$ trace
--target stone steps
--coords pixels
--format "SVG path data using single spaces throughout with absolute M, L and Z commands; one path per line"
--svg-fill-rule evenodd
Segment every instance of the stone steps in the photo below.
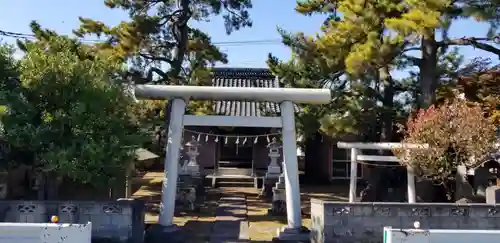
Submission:
M 210 180 L 212 184 L 212 187 L 251 187 L 258 188 L 259 184 L 261 178 L 255 175 L 252 169 L 232 167 L 220 167 L 215 170 L 215 172 L 206 176 L 207 180 Z
M 253 175 L 253 171 L 251 168 L 247 168 L 229 167 L 220 167 L 215 170 L 215 175 L 218 176 L 232 175 L 237 176 L 251 176 Z
M 212 187 L 251 187 L 258 188 L 259 186 L 259 179 L 261 178 L 253 177 L 238 177 L 234 176 L 236 177 L 212 177 L 211 179 Z
M 247 218 L 247 205 L 245 195 L 232 195 L 234 196 L 220 198 L 218 206 L 216 210 L 216 217 L 210 239 L 210 243 L 242 242 L 250 242 L 248 232 L 249 224 Z

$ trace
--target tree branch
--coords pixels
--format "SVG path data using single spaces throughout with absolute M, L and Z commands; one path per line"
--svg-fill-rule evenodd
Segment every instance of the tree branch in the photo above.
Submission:
M 143 53 L 139 53 L 140 56 L 145 59 L 153 61 L 161 61 L 171 64 L 172 62 L 173 61 L 165 57 L 155 56 L 154 56 L 147 54 Z
M 189 27 L 187 24 L 192 15 L 192 14 L 189 8 L 192 0 L 177 0 L 178 10 L 175 11 L 179 13 L 174 15 L 173 15 L 170 22 L 171 24 L 171 33 L 176 42 L 176 46 L 171 50 L 173 59 L 170 65 L 171 67 L 167 75 L 174 79 L 174 83 L 178 85 L 182 83 L 180 79 L 179 75 L 182 70 L 182 65 L 184 61 L 186 50 L 187 52 L 187 43 L 189 39 L 188 35 Z
M 500 41 L 500 36 L 496 36 L 492 38 L 485 38 L 467 37 L 463 37 L 458 39 L 450 40 L 446 40 L 438 42 L 437 43 L 438 47 L 451 46 L 455 45 L 468 46 L 472 46 L 497 55 L 498 55 L 500 59 L 500 49 L 495 47 L 492 45 L 484 43 L 484 42 L 493 41 L 496 43 Z
M 402 51 L 404 54 L 404 52 L 413 51 L 417 51 L 421 50 L 421 47 L 419 46 L 417 47 L 411 47 L 407 48 Z

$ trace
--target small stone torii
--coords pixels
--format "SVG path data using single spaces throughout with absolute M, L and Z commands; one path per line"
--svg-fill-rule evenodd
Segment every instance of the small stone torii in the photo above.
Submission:
M 387 150 L 391 151 L 395 149 L 403 149 L 406 157 L 411 150 L 424 150 L 429 148 L 429 144 L 391 143 L 361 143 L 337 142 L 337 148 L 350 149 L 350 179 L 349 202 L 352 203 L 356 201 L 357 174 L 358 162 L 366 161 L 375 162 L 400 162 L 399 158 L 395 156 L 369 155 L 360 155 L 361 150 Z M 416 203 L 415 173 L 414 168 L 410 165 L 406 165 L 407 173 L 407 197 L 408 203 Z
M 301 218 L 300 189 L 298 177 L 297 151 L 294 112 L 294 103 L 303 104 L 327 104 L 331 99 L 331 93 L 329 89 L 268 88 L 240 87 L 185 86 L 157 85 L 136 85 L 133 92 L 136 99 L 162 100 L 172 100 L 165 159 L 165 178 L 162 187 L 161 205 L 158 228 L 151 231 L 151 238 L 165 240 L 165 237 L 173 237 L 178 228 L 173 223 L 181 144 L 184 126 L 210 126 L 253 127 L 273 127 L 282 129 L 285 184 L 286 195 L 287 225 L 283 233 L 287 238 L 295 234 L 300 237 L 302 225 Z M 234 116 L 205 116 L 185 115 L 186 103 L 190 100 L 230 100 L 280 103 L 281 117 L 256 117 Z

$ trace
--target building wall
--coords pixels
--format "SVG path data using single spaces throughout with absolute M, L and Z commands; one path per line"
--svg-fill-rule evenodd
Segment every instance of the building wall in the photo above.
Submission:
M 256 169 L 266 169 L 270 162 L 269 154 L 269 150 L 267 147 L 268 144 L 266 139 L 260 139 L 257 144 L 254 144 L 253 151 L 253 156 L 254 164 Z M 280 157 L 278 160 L 279 164 L 281 164 L 283 160 L 283 152 L 282 147 L 280 150 L 279 148 Z
M 338 148 L 337 143 L 341 141 L 344 142 L 358 142 L 362 140 L 354 135 L 345 135 L 347 136 L 331 138 L 333 137 L 323 137 L 322 141 L 318 146 L 322 149 L 317 153 L 321 156 L 320 158 L 322 166 L 317 169 L 323 170 L 323 176 L 329 178 L 329 180 L 342 179 L 349 179 L 350 175 L 350 150 L 346 149 Z M 358 164 L 358 177 L 363 179 L 363 166 Z M 344 170 L 343 172 L 340 170 Z
M 419 221 L 421 229 L 469 229 L 500 230 L 500 210 L 496 205 L 480 204 L 429 203 L 417 203 L 413 204 L 403 203 L 365 203 L 357 202 L 353 203 L 326 201 L 315 199 L 311 199 L 311 217 L 312 221 L 311 234 L 311 242 L 316 243 L 355 243 L 364 242 L 375 243 L 382 242 L 383 236 L 383 226 L 390 226 L 394 228 L 405 229 L 414 228 L 414 222 Z
M 350 142 L 359 141 L 356 136 L 330 137 L 319 134 L 317 134 L 315 138 L 306 141 L 305 156 L 305 168 L 307 177 L 314 178 L 315 180 L 326 181 L 332 181 L 333 179 L 348 179 L 350 177 L 346 173 L 343 178 L 342 177 L 341 173 L 333 171 L 341 168 L 345 168 L 345 172 L 349 174 L 349 162 L 347 162 L 349 159 L 350 151 L 345 149 L 341 149 L 337 147 L 337 142 L 341 141 Z M 362 170 L 360 165 L 358 172 Z
M 203 168 L 209 168 L 214 167 L 215 162 L 218 155 L 218 144 L 215 142 L 213 137 L 209 137 L 208 141 L 205 141 L 205 136 L 201 135 L 200 138 L 198 150 L 199 154 L 197 158 L 199 165 Z M 184 143 L 187 143 L 194 135 L 196 139 L 199 134 L 194 134 L 189 131 L 184 131 Z M 202 127 L 186 127 L 186 129 L 194 131 L 203 132 L 208 132 L 208 128 Z M 181 153 L 182 157 L 182 160 L 190 160 L 186 153 L 187 149 L 184 145 L 184 148 Z
M 332 152 L 330 148 L 332 143 L 331 139 L 318 134 L 315 138 L 310 140 L 306 141 L 305 150 L 305 173 L 307 177 L 312 178 L 316 181 L 331 181 L 331 165 L 332 167 L 331 158 Z
M 201 135 L 199 140 L 200 145 L 198 149 L 199 153 L 198 157 L 198 162 L 201 167 L 206 168 L 213 168 L 216 163 L 219 159 L 220 148 L 221 144 L 219 143 L 225 142 L 221 138 L 216 143 L 214 137 L 209 137 L 208 141 L 205 141 L 205 136 Z M 268 154 L 269 151 L 267 147 L 267 143 L 266 139 L 260 138 L 256 144 L 253 144 L 253 155 L 254 165 L 256 169 L 266 169 L 270 161 Z M 187 143 L 194 135 L 196 139 L 199 134 L 194 134 L 189 131 L 184 131 L 184 143 Z M 210 128 L 202 127 L 186 127 L 187 130 L 195 131 L 200 132 L 208 132 Z M 190 158 L 186 155 L 187 149 L 185 148 L 181 153 L 183 160 L 187 160 Z M 282 150 L 280 150 L 280 154 L 282 155 Z M 247 141 L 252 143 L 254 141 Z M 280 163 L 282 160 L 280 157 Z

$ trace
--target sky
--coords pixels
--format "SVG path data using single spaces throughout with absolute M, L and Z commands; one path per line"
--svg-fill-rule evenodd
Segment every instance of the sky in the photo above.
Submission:
M 225 33 L 222 17 L 213 17 L 210 22 L 198 23 L 193 23 L 193 25 L 207 32 L 215 43 L 222 42 L 268 40 L 273 40 L 263 44 L 220 44 L 220 49 L 228 54 L 229 62 L 226 66 L 237 67 L 266 67 L 266 60 L 269 52 L 281 59 L 286 60 L 290 58 L 290 50 L 279 42 L 280 36 L 277 31 L 278 26 L 288 31 L 295 32 L 299 31 L 314 35 L 319 31 L 319 27 L 324 18 L 323 16 L 307 17 L 294 12 L 295 0 L 253 0 L 254 7 L 250 12 L 253 22 L 253 27 L 240 30 L 229 35 Z M 127 14 L 120 10 L 111 10 L 103 5 L 103 0 L 15 0 L 0 0 L 0 30 L 25 33 L 30 33 L 29 26 L 30 21 L 36 20 L 45 28 L 52 29 L 62 34 L 70 34 L 72 30 L 77 28 L 79 24 L 78 17 L 86 17 L 101 21 L 109 25 L 113 25 L 127 19 Z M 453 24 L 450 33 L 451 37 L 473 36 L 480 37 L 485 36 L 488 26 L 469 20 L 460 20 Z M 498 62 L 498 58 L 486 52 L 469 47 L 465 47 L 460 49 L 467 59 L 479 56 L 491 58 Z M 13 38 L 5 38 L 6 42 L 13 42 Z

